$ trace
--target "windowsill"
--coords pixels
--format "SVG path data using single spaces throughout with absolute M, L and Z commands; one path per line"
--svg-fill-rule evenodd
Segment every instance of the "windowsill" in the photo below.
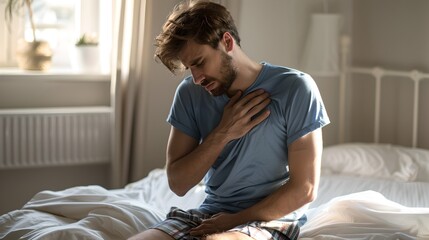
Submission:
M 54 68 L 47 71 L 36 71 L 24 70 L 17 68 L 0 68 L 0 81 L 11 80 L 15 81 L 18 80 L 27 80 L 31 79 L 32 81 L 36 80 L 45 81 L 110 81 L 111 77 L 110 73 L 104 72 L 86 72 L 69 69 Z

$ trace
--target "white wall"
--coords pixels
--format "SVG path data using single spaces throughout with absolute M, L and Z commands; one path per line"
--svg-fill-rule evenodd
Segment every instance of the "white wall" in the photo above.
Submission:
M 270 0 L 262 2 L 257 0 L 247 0 L 242 2 L 242 7 L 239 20 L 241 26 L 238 26 L 242 41 L 242 47 L 249 56 L 258 61 L 268 61 L 273 64 L 285 65 L 289 65 L 296 68 L 298 63 L 297 54 L 297 40 L 296 31 L 301 29 L 295 23 L 296 12 L 293 10 L 295 6 L 295 1 L 289 0 Z
M 95 185 L 106 187 L 110 180 L 108 174 L 110 171 L 108 164 L 90 164 L 92 165 L 78 166 L 56 167 L 45 167 L 26 169 L 0 169 L 0 195 L 2 196 L 0 199 L 0 215 L 12 210 L 20 208 L 38 192 L 44 190 L 48 190 L 57 191 L 76 186 Z
M 60 79 L 55 79 L 55 76 L 45 77 L 39 75 L 33 76 L 29 75 L 24 77 L 19 77 L 15 75 L 3 76 L 0 68 L 0 109 L 21 108 L 34 108 L 57 107 L 93 106 L 110 106 L 110 84 L 108 76 L 101 76 L 102 80 L 98 79 L 90 80 L 86 79 L 80 80 L 73 79 L 73 75 L 70 75 L 68 80 Z
M 429 8 L 429 1 L 423 0 L 411 0 L 407 1 L 397 0 L 361 0 L 353 2 L 353 35 L 352 52 L 353 56 L 352 65 L 368 67 L 374 66 L 407 71 L 415 69 L 429 73 L 429 28 L 426 27 L 429 20 L 427 12 Z M 382 81 L 381 118 L 381 129 L 380 141 L 385 142 L 390 142 L 403 145 L 411 145 L 412 102 L 413 94 L 413 85 L 411 81 L 403 83 L 398 78 L 394 79 L 390 78 Z M 361 76 L 355 76 L 350 88 L 351 101 L 348 108 L 353 110 L 349 118 L 349 128 L 348 141 L 362 141 L 367 142 L 372 141 L 373 121 L 374 116 L 373 111 L 374 99 L 373 95 L 374 87 L 373 82 Z M 429 129 L 425 126 L 429 119 L 429 109 L 425 105 L 429 100 L 428 96 L 429 88 L 429 80 L 424 80 L 421 84 L 420 88 L 419 143 L 419 147 L 429 148 Z

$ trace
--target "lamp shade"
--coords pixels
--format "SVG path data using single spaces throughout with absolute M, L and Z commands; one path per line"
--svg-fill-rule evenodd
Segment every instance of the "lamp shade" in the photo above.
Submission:
M 312 15 L 309 31 L 307 37 L 305 46 L 301 60 L 301 68 L 311 74 L 330 75 L 338 74 L 339 70 L 339 24 L 340 16 L 337 14 L 331 14 L 320 13 Z

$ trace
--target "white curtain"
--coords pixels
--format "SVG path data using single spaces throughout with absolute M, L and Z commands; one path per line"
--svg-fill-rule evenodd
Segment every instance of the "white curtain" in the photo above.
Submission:
M 139 100 L 144 83 L 143 72 L 145 71 L 143 61 L 143 54 L 145 46 L 145 28 L 149 23 L 146 19 L 146 10 L 147 0 L 117 0 L 115 3 L 114 26 L 114 33 L 112 53 L 112 84 L 111 86 L 112 106 L 114 110 L 113 122 L 112 159 L 111 186 L 115 188 L 122 187 L 127 183 L 137 178 L 135 175 L 142 175 L 138 173 L 142 154 L 142 149 L 143 141 L 144 129 L 140 120 L 145 113 L 144 106 L 138 106 Z

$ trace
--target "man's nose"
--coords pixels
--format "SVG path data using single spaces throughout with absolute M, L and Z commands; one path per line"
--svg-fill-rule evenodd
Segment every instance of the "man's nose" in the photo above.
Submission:
M 194 83 L 198 85 L 201 85 L 202 81 L 205 79 L 204 74 L 200 71 L 196 69 L 191 69 L 191 75 L 192 73 Z

